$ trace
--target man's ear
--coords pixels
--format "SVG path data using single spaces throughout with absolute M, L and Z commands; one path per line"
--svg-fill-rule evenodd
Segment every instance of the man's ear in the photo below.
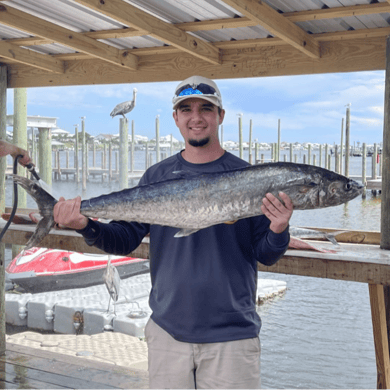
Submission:
M 223 124 L 222 123 L 224 119 L 225 114 L 225 110 L 223 109 L 222 109 L 220 114 L 219 117 L 219 124 Z

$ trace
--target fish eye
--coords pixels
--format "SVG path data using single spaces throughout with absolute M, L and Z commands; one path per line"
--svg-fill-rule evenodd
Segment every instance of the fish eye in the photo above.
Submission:
M 350 191 L 352 189 L 352 185 L 350 183 L 346 183 L 345 185 L 345 189 L 346 191 Z

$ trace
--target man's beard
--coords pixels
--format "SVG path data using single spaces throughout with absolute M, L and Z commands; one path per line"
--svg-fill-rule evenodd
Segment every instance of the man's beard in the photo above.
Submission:
M 207 138 L 199 139 L 201 140 L 189 139 L 188 142 L 189 144 L 194 147 L 200 147 L 204 146 L 209 143 L 210 139 L 209 137 L 205 137 Z

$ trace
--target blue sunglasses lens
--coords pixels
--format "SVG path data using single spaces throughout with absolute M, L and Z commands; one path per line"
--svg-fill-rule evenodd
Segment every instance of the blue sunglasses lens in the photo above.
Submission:
M 196 89 L 188 88 L 180 92 L 177 96 L 196 95 L 203 95 L 203 94 L 200 90 Z

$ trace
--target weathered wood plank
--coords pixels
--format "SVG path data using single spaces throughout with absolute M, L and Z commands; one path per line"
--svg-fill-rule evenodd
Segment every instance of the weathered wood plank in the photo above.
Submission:
M 377 389 L 388 389 L 390 385 L 390 368 L 389 349 L 387 332 L 386 313 L 384 290 L 384 286 L 380 285 L 369 284 L 369 288 L 371 308 L 374 339 L 377 370 Z
M 0 388 L 4 388 L 6 389 L 10 388 L 29 389 L 69 389 L 73 387 L 67 386 L 65 381 L 63 385 L 57 385 L 50 382 L 45 382 L 45 378 L 43 374 L 40 380 L 33 378 L 28 378 L 28 371 L 22 366 L 12 366 L 6 363 L 5 364 L 4 371 L 0 370 Z
M 61 367 L 73 366 L 80 372 L 73 375 L 75 375 L 83 377 L 83 373 L 87 372 L 94 376 L 94 380 L 102 384 L 108 384 L 117 388 L 122 388 L 126 389 L 135 388 L 148 388 L 148 373 L 145 371 L 126 367 L 122 367 L 106 363 L 90 360 L 82 359 L 84 358 L 55 353 L 48 351 L 7 343 L 7 355 L 0 358 L 0 369 L 2 363 L 8 359 L 8 355 L 12 359 L 16 356 L 28 358 L 30 365 L 39 364 L 37 359 L 43 359 L 48 366 L 50 362 L 50 372 L 60 373 Z

